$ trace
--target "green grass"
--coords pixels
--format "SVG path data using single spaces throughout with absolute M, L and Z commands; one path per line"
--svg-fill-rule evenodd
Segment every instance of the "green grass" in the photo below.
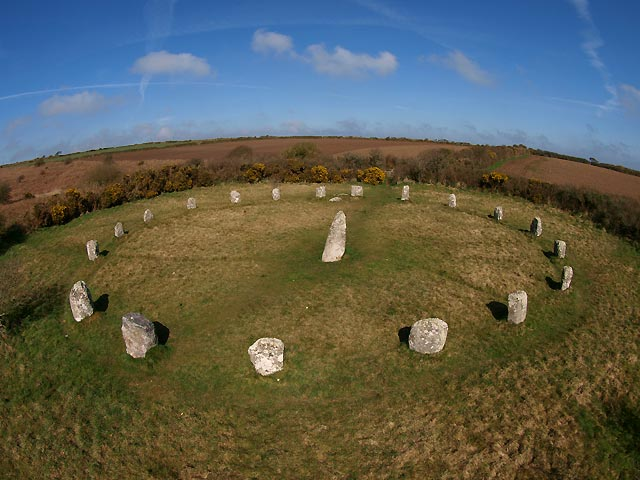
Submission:
M 312 185 L 283 185 L 281 202 L 272 202 L 269 185 L 228 185 L 171 194 L 86 215 L 64 226 L 39 231 L 0 257 L 1 311 L 17 317 L 18 305 L 34 313 L 0 340 L 0 402 L 0 473 L 9 478 L 507 478 L 633 478 L 638 476 L 638 335 L 640 331 L 638 292 L 640 257 L 635 249 L 578 218 L 520 200 L 487 193 L 457 191 L 458 209 L 447 208 L 448 188 L 412 186 L 411 203 L 398 202 L 399 187 L 365 187 L 365 197 L 335 204 L 315 199 Z M 120 331 L 121 315 L 136 310 L 171 329 L 168 343 L 152 349 L 144 360 L 127 357 Z M 414 353 L 398 340 L 398 329 L 433 315 L 450 324 L 445 350 L 433 357 Z M 262 335 L 280 337 L 286 345 L 284 370 L 266 379 L 255 374 L 246 349 Z M 108 308 L 77 324 L 72 318 L 67 299 L 69 288 L 79 279 L 86 281 L 95 298 L 108 293 Z M 347 215 L 347 251 L 341 263 L 323 264 L 320 259 L 329 225 L 339 208 Z M 495 319 L 486 304 L 505 301 L 509 292 L 523 288 L 529 293 L 529 316 L 517 327 Z M 566 263 L 576 270 L 572 288 L 564 293 L 550 288 L 545 278 L 557 281 Z M 557 237 L 568 242 L 567 262 L 546 257 Z M 108 254 L 91 263 L 86 258 L 84 243 L 94 238 Z M 543 217 L 543 236 L 535 240 L 525 233 L 533 216 Z M 487 217 L 499 203 L 506 212 L 502 224 Z M 227 195 L 233 187 L 242 192 L 242 204 L 231 205 Z M 120 220 L 129 233 L 120 239 L 113 238 L 113 225 Z M 187 212 L 185 205 L 187 197 L 196 196 L 199 208 Z M 349 186 L 329 185 L 328 197 L 347 190 Z M 148 207 L 156 218 L 147 226 L 141 218 Z

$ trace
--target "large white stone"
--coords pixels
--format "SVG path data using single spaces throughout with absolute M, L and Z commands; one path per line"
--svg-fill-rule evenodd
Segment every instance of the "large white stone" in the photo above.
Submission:
M 99 248 L 98 244 L 96 240 L 89 240 L 86 244 L 86 249 L 88 257 L 90 261 L 94 261 L 98 258 L 99 254 Z
M 534 218 L 531 223 L 530 228 L 530 233 L 536 237 L 538 237 L 542 235 L 542 222 L 540 218 L 541 217 L 534 217 Z
M 517 324 L 524 322 L 527 314 L 528 298 L 525 291 L 515 291 L 517 292 L 510 293 L 508 297 L 508 321 L 512 323 Z
M 237 204 L 241 201 L 240 200 L 241 197 L 239 192 L 235 190 L 234 190 L 230 192 L 230 200 L 232 204 Z
M 363 197 L 363 187 L 359 185 L 352 185 L 351 188 L 351 196 L 354 197 Z
M 143 218 L 144 222 L 147 223 L 151 221 L 154 217 L 153 213 L 148 209 L 146 209 L 144 213 Z
M 496 206 L 494 210 L 494 212 L 493 216 L 496 221 L 502 221 L 503 219 L 503 208 L 500 206 Z
M 416 321 L 411 328 L 408 341 L 410 349 L 423 354 L 432 354 L 440 352 L 444 347 L 446 340 L 448 331 L 448 327 L 447 323 L 440 319 L 436 318 L 429 318 Z
M 322 256 L 322 262 L 333 262 L 340 261 L 345 252 L 346 242 L 346 217 L 343 211 L 339 211 L 335 216 L 330 228 L 330 229 Z
M 69 297 L 70 305 L 73 317 L 78 322 L 79 322 L 93 314 L 93 304 L 90 291 L 84 281 L 78 281 L 73 286 L 70 292 Z
M 325 198 L 326 196 L 326 186 L 323 185 L 321 186 L 316 187 L 316 198 Z
M 144 358 L 149 349 L 157 345 L 158 341 L 154 325 L 151 321 L 139 313 L 126 313 L 122 318 L 122 324 L 121 329 L 126 348 L 126 352 L 133 358 Z
M 186 204 L 187 209 L 196 209 L 197 207 L 196 199 L 192 197 L 189 197 L 187 201 L 187 206 Z
M 573 277 L 573 272 L 574 274 L 572 267 L 568 266 L 564 266 L 563 268 L 561 289 L 562 291 L 566 290 L 570 288 L 572 279 Z
M 281 192 L 279 188 L 273 188 L 272 191 L 272 198 L 275 202 L 276 201 L 280 200 L 281 196 Z
M 264 376 L 270 375 L 283 369 L 284 357 L 284 344 L 280 339 L 266 337 L 268 338 L 260 338 L 249 347 L 248 352 L 251 361 L 257 373 Z
M 561 240 L 555 240 L 554 243 L 554 255 L 559 258 L 565 258 L 566 254 L 566 242 L 565 242 Z
M 123 236 L 124 234 L 123 224 L 121 222 L 117 222 L 114 228 L 114 233 L 115 237 L 119 238 Z
M 409 199 L 410 192 L 410 188 L 408 185 L 404 185 L 402 189 L 401 200 L 404 201 L 408 201 Z
M 452 208 L 456 208 L 457 206 L 457 202 L 456 195 L 452 193 L 452 194 L 449 195 L 448 206 Z

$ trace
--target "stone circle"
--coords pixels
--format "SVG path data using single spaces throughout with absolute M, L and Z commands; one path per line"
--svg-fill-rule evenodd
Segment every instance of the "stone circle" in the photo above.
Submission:
M 251 361 L 257 373 L 263 376 L 267 376 L 282 370 L 284 361 L 284 344 L 281 339 L 266 337 L 256 340 L 248 349 L 248 353 Z
M 157 345 L 158 341 L 155 329 L 154 324 L 140 313 L 131 312 L 126 314 L 122 318 L 122 324 L 121 328 L 123 339 L 125 343 L 127 354 L 134 358 L 144 358 L 149 349 Z
M 448 331 L 448 327 L 447 323 L 440 319 L 436 318 L 427 318 L 415 322 L 411 328 L 408 341 L 410 349 L 423 354 L 434 354 L 440 352 L 444 347 L 446 340 Z
M 73 286 L 69 295 L 69 301 L 73 317 L 78 322 L 90 316 L 94 313 L 93 304 L 90 291 L 85 282 L 83 281 L 78 281 Z

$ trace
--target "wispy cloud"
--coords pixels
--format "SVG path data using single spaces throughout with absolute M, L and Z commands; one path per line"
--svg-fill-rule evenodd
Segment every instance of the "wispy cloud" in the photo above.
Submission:
M 379 52 L 376 57 L 366 53 L 356 53 L 337 45 L 333 51 L 328 51 L 323 44 L 315 44 L 308 46 L 303 54 L 299 54 L 294 50 L 292 37 L 276 32 L 271 32 L 260 29 L 253 34 L 252 49 L 257 52 L 265 54 L 281 54 L 288 53 L 290 57 L 302 62 L 311 64 L 318 73 L 332 76 L 353 77 L 351 78 L 363 77 L 370 73 L 382 76 L 393 73 L 398 67 L 397 57 L 388 51 Z
M 52 116 L 66 114 L 90 114 L 104 109 L 118 101 L 118 99 L 108 98 L 96 92 L 83 91 L 79 93 L 71 95 L 56 95 L 42 102 L 39 107 L 39 112 L 45 116 Z
M 206 60 L 188 53 L 173 54 L 166 51 L 159 51 L 157 52 L 152 52 L 136 60 L 131 68 L 132 73 L 144 75 L 191 75 L 199 77 L 206 76 L 211 74 L 211 68 Z
M 457 73 L 469 82 L 482 86 L 492 86 L 494 83 L 494 79 L 488 72 L 484 70 L 476 63 L 459 50 L 454 50 L 443 56 L 435 55 L 430 55 L 427 60 L 434 64 L 443 66 Z
M 640 112 L 640 89 L 628 84 L 621 84 L 620 87 L 620 102 L 625 109 L 629 112 L 633 113 Z
M 259 29 L 254 33 L 251 46 L 253 51 L 264 54 L 272 53 L 281 54 L 293 52 L 293 42 L 291 37 L 286 35 L 275 32 L 267 31 L 263 29 Z

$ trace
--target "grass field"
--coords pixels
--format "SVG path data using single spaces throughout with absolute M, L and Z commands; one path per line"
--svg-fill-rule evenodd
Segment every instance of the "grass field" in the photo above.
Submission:
M 9 478 L 521 478 L 637 478 L 640 474 L 640 372 L 638 368 L 640 323 L 640 254 L 623 241 L 559 211 L 488 193 L 457 191 L 458 209 L 447 208 L 448 189 L 424 185 L 411 186 L 411 202 L 400 203 L 400 187 L 365 187 L 365 197 L 335 204 L 315 199 L 313 185 L 282 185 L 282 201 L 272 202 L 267 184 L 220 186 L 167 195 L 86 215 L 66 225 L 39 231 L 0 257 L 0 312 L 16 326 L 0 339 L 0 475 Z M 152 349 L 144 360 L 127 357 L 120 330 L 122 314 L 136 310 L 171 330 L 167 343 Z M 397 338 L 400 329 L 429 316 L 446 320 L 450 329 L 444 351 L 431 357 L 412 352 Z M 285 370 L 266 379 L 255 374 L 247 354 L 247 347 L 262 336 L 276 336 L 285 342 Z M 339 208 L 347 215 L 347 251 L 341 263 L 323 264 L 320 259 L 331 220 Z M 103 310 L 78 324 L 72 319 L 67 294 L 75 281 L 85 280 Z M 493 315 L 510 292 L 522 288 L 529 294 L 529 314 L 525 323 L 516 327 Z M 563 292 L 553 289 L 565 264 L 576 271 L 571 289 Z M 85 241 L 96 238 L 104 253 L 94 264 L 86 259 Z M 533 215 L 543 218 L 543 236 L 535 239 L 526 233 Z M 565 262 L 550 255 L 555 238 L 568 241 Z M 488 217 L 496 205 L 503 205 L 506 218 L 500 225 Z M 113 225 L 121 220 L 129 234 L 120 239 L 113 238 Z M 242 192 L 241 205 L 231 205 L 227 194 L 234 187 Z M 347 185 L 328 185 L 328 196 L 349 190 Z M 185 205 L 187 197 L 196 196 L 199 208 L 187 212 Z M 156 218 L 147 226 L 141 218 L 148 207 Z

